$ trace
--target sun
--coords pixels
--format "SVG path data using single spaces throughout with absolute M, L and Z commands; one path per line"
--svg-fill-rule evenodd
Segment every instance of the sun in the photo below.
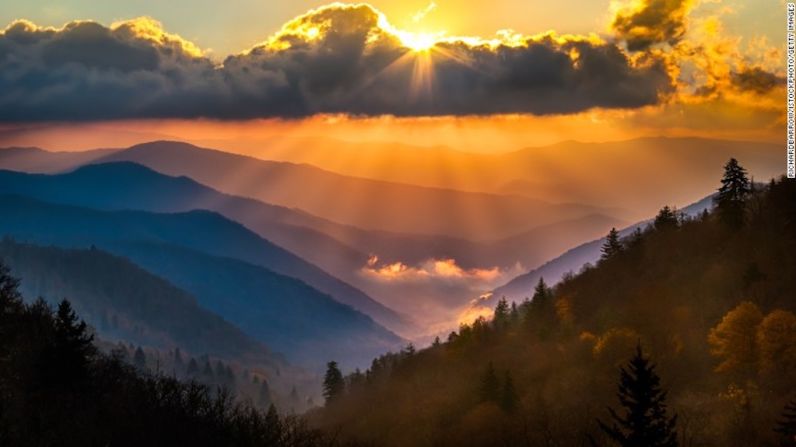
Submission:
M 402 44 L 408 48 L 415 52 L 427 52 L 437 43 L 438 39 L 437 35 L 429 33 L 414 33 L 404 32 L 406 33 L 401 33 L 400 38 Z

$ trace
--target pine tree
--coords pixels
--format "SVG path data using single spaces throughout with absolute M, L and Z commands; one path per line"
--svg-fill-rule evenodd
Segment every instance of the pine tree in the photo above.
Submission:
M 67 300 L 63 300 L 59 305 L 56 312 L 54 322 L 54 343 L 45 355 L 47 366 L 43 367 L 50 383 L 71 384 L 76 384 L 87 378 L 89 362 L 96 353 L 96 349 L 92 343 L 94 337 L 88 333 L 86 322 L 79 319 Z
M 611 439 L 623 447 L 674 447 L 678 445 L 675 428 L 677 416 L 667 417 L 665 399 L 667 393 L 660 388 L 660 379 L 654 371 L 655 366 L 646 359 L 639 344 L 634 355 L 627 368 L 621 368 L 619 388 L 617 395 L 624 411 L 621 415 L 609 408 L 612 421 L 610 425 L 598 420 L 600 427 Z
M 179 347 L 176 347 L 174 353 L 174 359 L 175 367 L 180 368 L 180 370 L 183 366 L 183 360 L 181 351 Z
M 323 395 L 328 405 L 343 394 L 345 389 L 345 381 L 336 361 L 331 361 L 327 363 L 327 371 L 326 371 L 323 383 Z
M 780 445 L 783 447 L 796 447 L 796 400 L 792 400 L 787 403 L 781 416 L 781 419 L 777 421 L 777 424 L 774 430 L 780 437 Z
M 552 292 L 545 282 L 543 277 L 540 277 L 534 289 L 534 293 L 530 302 L 530 307 L 533 312 L 539 314 L 543 314 L 551 306 Z
M 258 404 L 263 408 L 269 408 L 273 402 L 270 387 L 267 380 L 263 380 L 259 391 L 258 400 Z
M 509 313 L 510 309 L 507 301 L 505 297 L 499 299 L 494 311 L 493 318 L 493 324 L 497 327 L 504 327 L 509 320 L 510 315 Z
M 500 405 L 503 410 L 507 412 L 512 412 L 515 410 L 517 403 L 517 398 L 516 391 L 514 387 L 513 380 L 509 371 L 506 371 L 500 397 Z
M 616 228 L 612 228 L 609 232 L 604 243 L 601 248 L 601 260 L 606 260 L 611 258 L 617 254 L 622 251 L 623 248 L 619 238 L 619 234 Z
M 194 376 L 198 374 L 199 373 L 199 369 L 198 364 L 195 359 L 195 358 L 191 357 L 187 368 L 186 373 L 189 376 Z
M 735 158 L 731 158 L 724 167 L 724 174 L 721 180 L 721 186 L 718 190 L 718 194 L 714 200 L 719 217 L 724 223 L 732 228 L 737 228 L 743 225 L 745 202 L 747 197 L 751 191 L 751 185 L 744 168 L 740 166 L 738 162 Z
M 265 435 L 262 440 L 263 441 L 262 445 L 268 446 L 275 445 L 282 445 L 283 441 L 283 431 L 285 431 L 275 406 L 276 405 L 270 404 L 267 411 L 264 422 Z
M 663 231 L 673 229 L 679 227 L 679 222 L 677 213 L 676 209 L 674 209 L 668 206 L 664 206 L 659 212 L 655 218 L 653 225 L 655 229 L 659 231 Z
M 553 304 L 553 292 L 547 285 L 541 276 L 534 289 L 534 293 L 530 301 L 522 306 L 526 309 L 524 317 L 524 323 L 527 329 L 542 338 L 546 338 L 552 330 L 552 326 L 555 321 L 555 310 Z
M 145 354 L 140 346 L 136 348 L 134 353 L 133 362 L 135 367 L 142 371 L 146 370 L 146 358 Z
M 500 397 L 501 387 L 492 362 L 489 362 L 486 369 L 481 378 L 479 393 L 479 398 L 480 402 L 498 402 Z

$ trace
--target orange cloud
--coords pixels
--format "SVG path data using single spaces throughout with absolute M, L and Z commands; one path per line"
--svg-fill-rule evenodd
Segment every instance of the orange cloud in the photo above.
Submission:
M 381 281 L 397 281 L 412 282 L 442 280 L 446 281 L 465 282 L 480 284 L 488 284 L 502 279 L 509 273 L 497 267 L 485 269 L 476 268 L 472 269 L 465 269 L 459 266 L 454 259 L 430 259 L 415 266 L 410 266 L 400 262 L 381 264 L 378 257 L 373 254 L 368 261 L 367 265 L 362 269 L 362 273 L 371 278 Z

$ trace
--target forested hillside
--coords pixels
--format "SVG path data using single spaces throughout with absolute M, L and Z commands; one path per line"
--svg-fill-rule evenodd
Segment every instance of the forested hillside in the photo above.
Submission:
M 280 417 L 272 405 L 267 412 L 261 412 L 249 403 L 236 402 L 229 392 L 209 388 L 194 382 L 182 383 L 173 378 L 138 372 L 118 357 L 99 353 L 85 323 L 79 319 L 67 301 L 60 302 L 55 311 L 41 300 L 25 305 L 18 291 L 18 281 L 0 264 L 0 446 L 187 446 L 336 446 L 335 438 L 308 429 L 295 416 Z
M 409 349 L 377 358 L 365 373 L 356 371 L 342 378 L 331 364 L 325 381 L 326 407 L 309 415 L 314 424 L 359 440 L 385 446 L 536 445 L 732 446 L 793 445 L 796 415 L 784 408 L 796 395 L 796 305 L 792 283 L 796 273 L 796 183 L 783 179 L 755 189 L 735 161 L 728 163 L 714 211 L 687 219 L 666 206 L 648 228 L 621 239 L 613 232 L 607 239 L 598 265 L 566 278 L 553 290 L 540 280 L 529 301 L 515 303 L 500 300 L 491 321 L 477 320 L 424 350 Z M 612 442 L 626 435 L 631 438 L 645 429 L 653 426 L 658 441 Z M 615 395 L 620 366 L 625 366 L 620 393 L 627 411 L 626 426 L 618 422 L 626 415 Z M 631 411 L 645 402 L 659 409 L 648 413 Z M 645 351 L 627 365 L 638 345 Z M 618 431 L 611 432 L 612 422 L 619 423 Z M 647 395 L 628 399 L 628 393 Z M 616 419 L 605 408 L 614 408 Z
M 77 312 L 107 340 L 116 339 L 134 343 L 163 348 L 179 347 L 190 352 L 276 365 L 280 363 L 266 347 L 218 316 L 199 306 L 194 297 L 163 279 L 149 273 L 124 258 L 115 256 L 96 248 L 84 249 L 64 249 L 52 246 L 47 247 L 18 243 L 8 237 L 0 241 L 0 259 L 20 280 L 21 293 L 30 300 L 41 297 L 54 306 L 63 299 L 69 299 Z

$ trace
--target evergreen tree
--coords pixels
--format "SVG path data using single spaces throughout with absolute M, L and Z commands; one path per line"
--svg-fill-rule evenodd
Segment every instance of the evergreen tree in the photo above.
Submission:
M 774 431 L 780 435 L 780 445 L 783 447 L 796 447 L 796 400 L 792 400 L 786 404 L 780 420 L 778 420 Z
M 675 428 L 677 416 L 669 418 L 666 413 L 665 397 L 667 393 L 660 388 L 660 379 L 654 371 L 655 366 L 646 359 L 639 344 L 634 355 L 627 368 L 621 368 L 617 397 L 625 411 L 621 415 L 614 410 L 609 408 L 612 421 L 610 425 L 598 420 L 600 427 L 611 439 L 623 447 L 674 447 L 678 445 Z
M 501 390 L 500 384 L 493 365 L 492 362 L 489 362 L 485 371 L 482 376 L 480 381 L 479 398 L 480 402 L 498 402 L 500 398 Z
M 553 292 L 547 285 L 542 277 L 540 277 L 534 290 L 534 293 L 530 301 L 524 306 L 526 310 L 524 317 L 524 323 L 527 329 L 542 338 L 546 338 L 549 334 L 555 321 L 555 310 L 553 304 Z
M 718 194 L 714 200 L 719 217 L 724 223 L 733 228 L 737 228 L 743 225 L 745 204 L 747 196 L 751 193 L 751 185 L 744 168 L 740 166 L 738 162 L 735 158 L 731 158 L 724 167 L 724 174 L 721 180 L 721 186 L 718 190 Z
M 79 381 L 87 376 L 87 366 L 92 357 L 96 354 L 96 350 L 92 343 L 94 337 L 88 333 L 86 323 L 79 319 L 67 300 L 63 300 L 59 305 L 55 317 L 55 337 L 51 360 L 55 362 L 53 366 L 64 383 L 71 383 Z
M 283 441 L 283 433 L 285 430 L 277 412 L 275 405 L 270 404 L 267 411 L 264 422 L 264 432 L 266 434 L 262 440 L 262 445 L 266 446 L 275 445 L 281 445 Z
M 440 336 L 436 336 L 431 346 L 433 347 L 437 347 L 441 345 L 441 341 L 439 337 Z
M 343 394 L 345 390 L 345 381 L 336 361 L 331 361 L 327 363 L 327 371 L 326 371 L 323 383 L 323 395 L 328 405 Z
M 181 351 L 179 347 L 176 347 L 174 353 L 174 359 L 175 367 L 180 368 L 180 370 L 183 366 L 183 360 Z
M 516 302 L 512 301 L 511 308 L 509 315 L 509 318 L 512 323 L 516 323 L 519 319 L 519 311 Z
M 604 243 L 601 248 L 601 260 L 609 259 L 621 252 L 623 248 L 619 238 L 619 234 L 616 228 L 612 228 L 609 232 Z
M 516 392 L 510 372 L 506 371 L 500 397 L 500 405 L 503 410 L 507 412 L 513 412 L 516 407 L 517 403 L 517 397 Z
M 134 352 L 133 362 L 135 367 L 142 371 L 146 370 L 146 358 L 145 354 L 139 345 Z
M 504 327 L 508 323 L 510 315 L 509 313 L 510 311 L 509 305 L 505 297 L 499 299 L 494 311 L 493 318 L 493 324 L 497 327 Z
M 258 404 L 263 408 L 269 408 L 273 403 L 270 387 L 267 380 L 263 380 L 259 391 L 258 400 Z
M 199 369 L 198 364 L 195 359 L 195 358 L 191 357 L 190 361 L 189 361 L 186 373 L 189 376 L 194 376 L 198 374 L 199 373 Z
M 673 229 L 679 227 L 679 222 L 677 213 L 676 209 L 674 209 L 668 206 L 664 206 L 659 212 L 655 218 L 653 225 L 655 229 L 659 231 L 663 231 Z

